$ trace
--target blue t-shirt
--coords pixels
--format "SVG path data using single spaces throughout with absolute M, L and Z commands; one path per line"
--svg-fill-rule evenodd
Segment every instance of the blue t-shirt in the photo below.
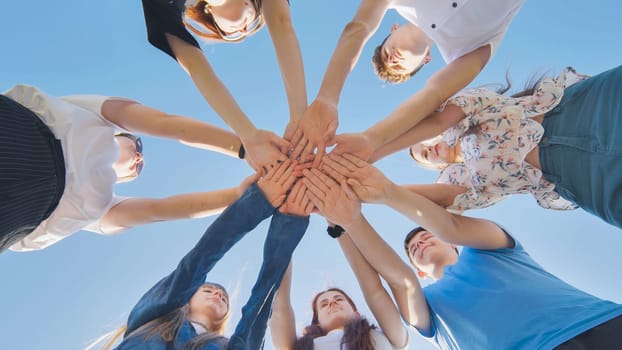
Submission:
M 431 333 L 422 335 L 431 338 L 441 349 L 504 349 L 551 349 L 596 326 L 622 314 L 622 305 L 600 299 L 571 286 L 546 271 L 530 257 L 519 242 L 515 241 L 515 247 L 492 250 L 464 248 L 456 264 L 445 268 L 443 279 L 423 289 L 431 314 Z

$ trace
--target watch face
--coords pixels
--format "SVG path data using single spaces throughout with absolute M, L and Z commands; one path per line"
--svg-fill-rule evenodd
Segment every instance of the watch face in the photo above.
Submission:
M 337 225 L 333 226 L 335 227 L 327 227 L 327 233 L 333 238 L 337 238 L 341 236 L 345 231 L 341 226 Z

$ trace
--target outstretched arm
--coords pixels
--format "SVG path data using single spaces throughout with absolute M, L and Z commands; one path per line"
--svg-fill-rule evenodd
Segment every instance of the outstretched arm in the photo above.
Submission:
M 290 119 L 284 135 L 285 139 L 291 140 L 297 127 L 298 123 L 307 107 L 307 95 L 303 62 L 300 46 L 291 19 L 291 15 L 288 2 L 287 0 L 264 0 L 262 4 L 265 19 L 275 50 L 287 96 L 289 108 Z
M 400 313 L 378 278 L 379 273 L 388 283 L 405 320 L 420 329 L 429 329 L 429 314 L 426 302 L 414 273 L 378 235 L 360 212 L 360 203 L 354 194 L 345 183 L 346 178 L 334 173 L 332 178 L 315 169 L 305 172 L 305 181 L 309 187 L 309 196 L 322 215 L 345 228 L 350 237 L 340 237 L 340 243 L 358 280 L 369 306 L 384 332 L 395 346 L 402 347 L 406 345 L 407 333 L 401 322 Z
M 374 162 L 387 155 L 413 144 L 440 134 L 460 121 L 466 116 L 456 105 L 448 105 L 443 112 L 435 113 L 436 109 L 449 98 L 468 85 L 479 73 L 488 61 L 490 54 L 490 46 L 484 46 L 454 61 L 435 74 L 429 79 L 424 87 L 404 102 L 386 118 L 361 133 L 339 136 L 334 140 L 338 143 L 333 152 L 339 154 L 350 153 L 366 161 Z
M 355 65 L 366 42 L 376 31 L 390 3 L 390 0 L 362 0 L 354 17 L 345 27 L 324 75 L 320 89 L 316 98 L 305 112 L 300 123 L 300 127 L 303 137 L 301 141 L 305 146 L 299 150 L 304 155 L 310 154 L 317 146 L 318 152 L 314 165 L 318 165 L 325 150 L 325 146 L 333 139 L 338 125 L 337 107 L 340 95 L 348 75 Z
M 371 141 L 372 148 L 376 150 L 401 135 L 404 130 L 409 130 L 432 112 L 446 100 L 468 85 L 478 75 L 490 58 L 490 45 L 479 48 L 455 60 L 436 73 L 427 81 L 425 86 L 402 104 L 386 118 L 368 129 L 364 132 Z
M 276 350 L 291 350 L 296 341 L 295 318 L 294 312 L 291 303 L 290 296 L 292 276 L 292 264 L 291 261 L 282 280 L 279 288 L 272 305 L 272 312 L 269 324 L 273 345 Z
M 367 163 L 349 154 L 333 158 L 349 170 L 348 181 L 359 198 L 368 201 L 383 203 L 398 211 L 432 232 L 446 242 L 481 249 L 495 249 L 513 246 L 513 242 L 499 226 L 487 220 L 452 214 L 432 201 L 406 188 L 396 185 L 384 176 L 379 170 Z
M 385 335 L 396 348 L 405 348 L 408 341 L 408 333 L 403 324 L 398 310 L 391 297 L 383 286 L 376 269 L 374 269 L 359 250 L 352 240 L 349 233 L 342 235 L 339 239 L 339 243 L 356 277 L 367 304 Z M 404 307 L 403 318 L 415 326 L 414 318 L 415 310 L 408 310 L 416 295 L 410 292 L 418 282 L 412 271 L 407 267 L 403 269 L 397 267 L 404 265 L 400 260 L 397 266 L 392 266 L 391 270 L 401 270 L 394 272 L 395 276 L 401 272 L 407 273 L 399 278 L 404 283 L 393 284 L 388 281 L 392 292 L 401 311 Z M 353 226 L 348 229 L 358 229 Z M 384 263 L 388 265 L 389 261 Z
M 153 108 L 132 101 L 113 99 L 109 99 L 102 105 L 102 115 L 108 120 L 132 132 L 173 139 L 185 144 L 195 147 L 219 152 L 233 157 L 237 157 L 242 142 L 235 134 L 205 122 L 183 116 L 171 115 Z
M 182 194 L 159 199 L 149 198 L 130 198 L 122 201 L 111 208 L 99 222 L 99 226 L 102 231 L 108 233 L 116 233 L 137 226 L 162 221 L 195 218 L 200 218 L 221 213 L 224 209 L 241 196 L 251 184 L 257 181 L 258 175 L 248 176 L 238 187 L 214 191 Z
M 387 156 L 420 142 L 439 135 L 456 124 L 466 116 L 464 112 L 458 107 L 452 104 L 448 104 L 443 111 L 433 113 L 411 128 L 391 141 L 374 150 L 369 159 L 369 163 L 373 163 Z
M 217 76 L 201 50 L 170 34 L 165 35 L 177 60 L 182 67 L 190 76 L 197 87 L 208 103 L 216 112 L 234 131 L 240 138 L 245 147 L 250 162 L 255 165 L 256 169 L 270 166 L 285 159 L 290 144 L 273 133 L 257 129 L 240 108 L 225 86 Z

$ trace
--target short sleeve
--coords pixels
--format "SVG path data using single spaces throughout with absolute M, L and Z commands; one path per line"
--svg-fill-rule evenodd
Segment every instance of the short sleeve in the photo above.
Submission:
M 201 48 L 196 40 L 186 28 L 183 22 L 183 18 L 185 7 L 185 0 L 142 0 L 145 21 L 148 37 L 148 41 L 154 46 L 175 59 L 176 58 L 165 36 L 166 33 L 176 36 L 185 42 L 197 48 Z
M 446 101 L 439 109 L 443 110 L 448 103 L 456 106 L 462 110 L 465 115 L 463 119 L 454 126 L 443 133 L 442 136 L 443 140 L 451 146 L 455 145 L 466 132 L 473 127 L 478 125 L 481 121 L 479 117 L 481 112 L 507 98 L 492 91 L 484 88 L 476 88 L 472 89 L 466 89 L 455 96 Z
M 101 217 L 100 219 L 90 224 L 83 228 L 83 230 L 92 232 L 103 235 L 111 235 L 116 234 L 121 232 L 123 230 L 115 230 L 114 232 L 110 232 L 104 229 L 101 225 Z M 113 198 L 109 208 L 111 208 L 127 199 L 132 197 L 119 196 L 113 193 Z
M 71 95 L 59 97 L 64 101 L 89 111 L 96 115 L 101 119 L 113 126 L 120 131 L 125 132 L 130 132 L 130 131 L 110 121 L 103 116 L 102 112 L 102 108 L 104 103 L 109 100 L 119 100 L 131 102 L 135 102 L 133 100 L 121 97 L 113 97 L 98 95 Z

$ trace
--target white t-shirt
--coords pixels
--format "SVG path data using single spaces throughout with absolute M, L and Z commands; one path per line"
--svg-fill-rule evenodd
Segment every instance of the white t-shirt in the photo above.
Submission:
M 343 336 L 343 329 L 336 329 L 329 332 L 326 336 L 320 337 L 314 339 L 314 350 L 333 350 L 340 349 L 341 340 Z M 377 329 L 372 329 L 370 332 L 375 350 L 404 350 L 408 348 L 408 343 L 402 348 L 393 347 L 389 341 L 383 333 Z M 343 349 L 346 350 L 355 350 L 353 349 Z
M 25 251 L 43 249 L 82 229 L 87 229 L 100 233 L 98 222 L 112 207 L 126 198 L 114 195 L 113 188 L 117 178 L 112 166 L 119 156 L 119 146 L 114 136 L 123 130 L 103 117 L 101 113 L 102 104 L 111 97 L 91 95 L 81 95 L 62 97 L 49 96 L 37 88 L 26 85 L 17 85 L 3 94 L 34 112 L 50 129 L 61 144 L 65 161 L 65 189 L 57 207 L 48 218 L 44 221 L 30 234 L 9 248 L 14 251 Z
M 402 16 L 425 32 L 436 44 L 445 62 L 450 63 L 462 56 L 475 50 L 480 47 L 491 44 L 491 57 L 497 48 L 512 20 L 521 7 L 525 0 L 393 0 L 390 7 L 398 11 Z

